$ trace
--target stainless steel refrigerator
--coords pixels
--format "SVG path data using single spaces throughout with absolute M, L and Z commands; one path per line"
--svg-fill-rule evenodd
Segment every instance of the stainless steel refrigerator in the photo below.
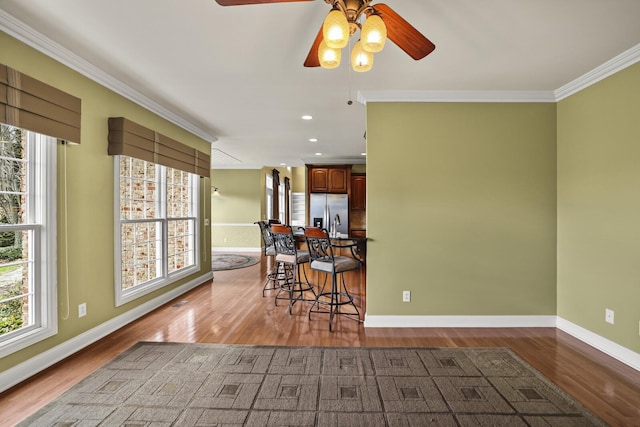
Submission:
M 330 232 L 336 219 L 336 232 L 343 234 L 348 234 L 348 226 L 349 222 L 348 213 L 348 194 L 310 193 L 310 213 L 309 217 L 310 225 L 325 228 Z

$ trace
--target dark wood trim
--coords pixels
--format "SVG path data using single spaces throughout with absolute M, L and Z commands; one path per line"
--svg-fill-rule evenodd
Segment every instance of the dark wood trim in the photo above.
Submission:
M 273 186 L 273 194 L 272 205 L 273 219 L 279 219 L 279 195 L 280 177 L 279 172 L 276 168 L 272 170 Z

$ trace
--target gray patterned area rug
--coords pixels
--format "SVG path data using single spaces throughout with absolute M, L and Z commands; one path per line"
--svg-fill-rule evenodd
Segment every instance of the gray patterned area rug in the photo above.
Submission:
M 210 344 L 144 343 L 137 344 L 91 375 L 25 421 L 21 425 L 108 426 L 132 425 L 161 426 L 404 426 L 599 426 L 603 423 L 508 349 L 440 348 L 334 348 L 253 346 Z

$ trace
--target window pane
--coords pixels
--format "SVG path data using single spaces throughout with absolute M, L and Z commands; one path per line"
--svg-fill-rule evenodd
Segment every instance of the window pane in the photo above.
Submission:
M 30 277 L 29 244 L 33 231 L 9 231 L 0 233 L 0 245 L 11 243 L 0 247 L 0 335 L 33 325 L 35 307 L 33 303 L 34 285 Z
M 125 223 L 121 224 L 121 237 L 122 289 L 124 290 L 162 276 L 162 264 L 161 249 L 162 245 L 161 234 L 161 221 L 151 221 L 153 222 L 131 223 Z
M 168 269 L 169 273 L 191 266 L 195 263 L 195 219 L 189 219 L 187 220 L 168 220 Z
M 158 197 L 157 184 L 155 180 L 157 166 L 152 163 L 137 159 L 121 156 L 120 159 L 120 215 L 121 219 L 152 219 L 158 217 Z
M 190 184 L 189 173 L 175 169 L 167 168 L 167 217 L 172 218 L 176 218 L 194 216 L 191 212 L 191 188 Z

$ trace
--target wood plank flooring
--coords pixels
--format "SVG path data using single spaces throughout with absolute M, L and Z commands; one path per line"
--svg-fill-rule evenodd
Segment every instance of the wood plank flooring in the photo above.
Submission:
M 274 306 L 273 291 L 262 297 L 262 286 L 267 268 L 267 260 L 263 257 L 260 264 L 239 270 L 216 272 L 213 282 L 206 283 L 0 395 L 0 426 L 11 426 L 33 413 L 138 341 L 165 341 L 211 343 L 325 346 L 355 346 L 380 347 L 403 346 L 438 347 L 509 347 L 551 380 L 612 426 L 640 426 L 640 372 L 629 367 L 554 328 L 366 328 L 349 318 L 337 318 L 333 334 L 328 332 L 328 315 L 314 314 L 310 322 L 307 317 L 308 303 L 299 303 L 294 306 L 293 315 L 289 315 L 286 303 Z M 365 275 L 361 272 L 347 276 L 347 283 L 353 284 L 349 288 L 364 313 Z

